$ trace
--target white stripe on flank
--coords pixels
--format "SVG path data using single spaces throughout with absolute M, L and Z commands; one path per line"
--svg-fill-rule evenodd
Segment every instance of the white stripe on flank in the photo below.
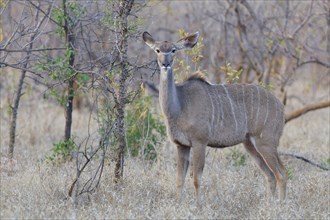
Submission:
M 266 116 L 264 122 L 264 126 L 265 126 L 267 121 L 269 112 L 268 113 L 269 109 L 269 96 L 267 90 L 266 93 L 267 104 L 266 111 Z
M 255 125 L 256 123 L 256 129 L 258 127 L 258 123 L 259 113 L 260 99 L 260 95 L 258 86 L 256 86 L 258 94 L 258 100 L 257 109 L 256 120 L 255 118 L 256 122 Z
M 232 100 L 227 89 L 224 85 L 221 85 L 224 89 L 228 98 L 229 99 L 232 112 L 235 123 L 235 133 L 237 130 L 237 122 L 235 113 L 233 105 Z
M 217 128 L 219 123 L 219 119 L 218 106 L 219 105 L 218 102 L 217 95 L 216 91 L 213 91 L 217 88 L 213 87 L 213 89 L 211 86 L 211 96 L 213 100 L 211 101 L 214 101 L 214 124 L 215 128 Z
M 220 97 L 218 92 L 216 93 L 219 100 L 220 112 L 221 112 L 220 123 L 220 128 L 222 128 L 223 124 L 224 117 L 223 114 L 222 102 L 221 97 Z
M 214 130 L 214 106 L 213 101 L 211 95 L 210 95 L 208 90 L 207 89 L 207 93 L 209 97 L 212 107 L 211 123 L 211 129 Z M 211 132 L 212 134 L 212 131 Z
M 215 86 L 213 86 L 212 88 L 211 86 L 212 95 L 210 96 L 214 98 L 215 110 L 215 116 L 214 114 L 215 122 L 215 129 L 218 128 L 219 122 L 219 118 L 220 118 L 218 110 L 219 106 L 219 104 L 217 96 L 217 91 Z

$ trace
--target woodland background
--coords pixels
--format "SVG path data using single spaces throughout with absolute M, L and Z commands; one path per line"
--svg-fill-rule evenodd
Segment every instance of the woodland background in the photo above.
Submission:
M 0 172 L 1 182 L 0 219 L 15 218 L 185 218 L 309 218 L 328 219 L 330 214 L 330 180 L 329 176 L 330 118 L 330 6 L 327 0 L 279 1 L 218 0 L 210 1 L 148 1 L 102 0 L 98 1 L 48 0 L 37 1 L 23 0 L 0 0 L 0 121 Z M 176 79 L 179 83 L 196 71 L 201 71 L 211 83 L 247 83 L 260 84 L 272 92 L 284 103 L 287 121 L 279 148 L 281 157 L 289 171 L 288 196 L 286 202 L 268 201 L 265 194 L 264 177 L 240 145 L 221 150 L 208 149 L 202 185 L 202 209 L 194 207 L 194 192 L 191 177 L 187 176 L 184 202 L 178 206 L 175 199 L 175 185 L 176 149 L 167 139 L 162 115 L 159 110 L 157 91 L 159 73 L 155 54 L 142 41 L 141 34 L 147 30 L 155 39 L 175 41 L 188 34 L 199 31 L 201 38 L 194 50 L 179 53 L 175 62 Z

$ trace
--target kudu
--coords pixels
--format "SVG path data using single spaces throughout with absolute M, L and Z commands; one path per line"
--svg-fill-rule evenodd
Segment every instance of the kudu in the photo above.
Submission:
M 158 42 L 148 33 L 143 32 L 143 41 L 156 52 L 160 71 L 159 99 L 161 108 L 165 118 L 168 135 L 171 141 L 177 145 L 177 170 L 176 183 L 178 200 L 181 201 L 184 182 L 189 164 L 190 151 L 192 151 L 192 159 L 193 179 L 198 205 L 200 201 L 200 186 L 202 173 L 205 162 L 205 156 L 206 146 L 217 148 L 227 147 L 242 143 L 249 154 L 264 174 L 268 182 L 268 194 L 275 195 L 276 185 L 278 186 L 280 199 L 284 199 L 286 194 L 287 171 L 282 164 L 278 155 L 277 148 L 284 125 L 284 119 L 283 106 L 277 98 L 260 86 L 240 84 L 214 85 L 197 76 L 193 76 L 181 84 L 175 85 L 173 71 L 174 56 L 177 50 L 192 48 L 196 45 L 199 36 L 198 32 L 182 39 L 175 43 L 166 41 Z

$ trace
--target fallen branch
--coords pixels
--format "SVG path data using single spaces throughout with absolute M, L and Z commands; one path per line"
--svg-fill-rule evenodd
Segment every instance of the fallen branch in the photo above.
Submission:
M 326 171 L 330 170 L 330 169 L 326 167 L 316 163 L 317 162 L 314 162 L 302 156 L 296 155 L 291 153 L 287 153 L 279 152 L 279 155 L 288 156 L 293 157 L 297 159 L 303 160 L 303 161 L 308 163 L 319 168 L 323 170 L 327 170 Z
M 318 102 L 320 103 L 310 104 L 306 105 L 299 109 L 295 110 L 294 111 L 289 113 L 285 115 L 285 123 L 286 123 L 310 111 L 311 111 L 328 107 L 330 106 L 330 100 L 326 100 L 328 101 Z

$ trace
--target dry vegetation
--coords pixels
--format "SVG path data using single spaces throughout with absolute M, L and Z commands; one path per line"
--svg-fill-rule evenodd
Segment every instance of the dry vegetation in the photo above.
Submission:
M 92 193 L 73 198 L 68 196 L 69 188 L 76 176 L 76 161 L 55 164 L 51 164 L 45 159 L 50 155 L 53 144 L 62 140 L 65 123 L 65 110 L 53 99 L 44 99 L 47 88 L 36 82 L 41 80 L 37 75 L 27 72 L 18 112 L 14 160 L 8 160 L 10 116 L 9 107 L 12 103 L 20 72 L 0 63 L 0 215 L 0 219 L 199 219 L 330 219 L 330 173 L 297 159 L 287 156 L 280 156 L 289 171 L 287 199 L 281 203 L 275 199 L 266 198 L 264 177 L 241 145 L 219 150 L 208 148 L 202 184 L 202 208 L 196 208 L 192 178 L 188 175 L 186 180 L 184 198 L 182 204 L 177 204 L 175 196 L 176 147 L 166 141 L 157 146 L 158 160 L 153 164 L 138 157 L 127 156 L 125 160 L 124 177 L 118 186 L 114 182 L 114 151 L 108 150 L 100 186 Z M 137 13 L 137 32 L 128 52 L 135 63 L 148 63 L 155 55 L 138 40 L 141 31 L 147 31 L 164 40 L 177 39 L 179 28 L 191 33 L 199 31 L 204 41 L 200 48 L 203 56 L 199 64 L 187 63 L 197 69 L 206 70 L 208 79 L 213 83 L 224 82 L 226 76 L 221 69 L 229 61 L 234 69 L 243 68 L 241 82 L 258 84 L 259 73 L 266 73 L 263 82 L 270 82 L 277 96 L 287 95 L 286 112 L 291 112 L 304 106 L 330 99 L 329 50 L 330 46 L 328 26 L 329 10 L 327 0 L 309 1 L 146 1 L 146 7 Z M 328 167 L 330 166 L 330 107 L 310 112 L 286 124 L 279 148 L 280 152 L 297 154 Z M 95 144 L 100 140 L 96 118 L 85 106 L 73 112 L 72 137 L 79 144 L 89 133 Z M 16 5 L 26 1 L 10 1 L 14 4 L 3 12 L 0 23 L 8 28 L 0 31 L 1 38 L 6 39 L 19 24 L 13 23 L 19 14 Z M 150 63 L 148 70 L 134 73 L 139 85 L 141 79 L 157 82 L 157 72 Z M 62 45 L 55 35 L 46 33 L 39 41 L 43 47 L 56 47 L 48 42 Z M 91 47 L 98 59 L 108 58 L 109 48 Z M 26 54 L 19 56 L 10 55 L 8 61 L 2 53 L 0 62 L 17 60 L 18 64 L 14 68 L 19 68 Z M 77 54 L 81 55 L 81 64 L 86 62 L 83 46 L 78 44 Z M 100 38 L 113 40 L 113 36 L 99 29 Z M 32 69 L 42 54 L 36 53 L 30 64 Z M 27 1 L 27 3 L 40 2 L 49 7 L 57 1 Z M 256 13 L 256 18 L 243 3 L 250 4 Z M 35 29 L 33 25 L 28 23 L 23 32 Z M 100 70 L 90 69 L 102 75 L 108 67 Z M 179 58 L 191 60 L 185 52 Z M 99 13 L 88 12 L 92 19 Z M 27 40 L 23 38 L 22 45 L 29 45 Z M 249 50 L 241 42 L 249 42 Z M 55 25 L 50 22 L 47 27 L 51 29 Z M 86 173 L 94 173 L 93 166 Z M 35 10 L 29 10 L 30 16 L 34 15 Z M 95 90 L 89 90 L 88 97 Z M 94 1 L 74 1 L 90 3 Z M 102 4 L 109 1 L 96 1 Z M 36 48 L 40 46 L 37 41 Z
M 19 116 L 17 144 L 14 161 L 9 163 L 5 157 L 8 144 L 8 115 L 6 111 L 6 101 L 1 99 L 1 165 L 0 169 L 1 181 L 1 219 L 14 218 L 40 219 L 45 218 L 71 219 L 120 218 L 124 219 L 149 218 L 153 219 L 166 218 L 247 218 L 252 219 L 256 218 L 267 219 L 273 218 L 302 219 L 328 219 L 330 214 L 329 206 L 330 184 L 329 172 L 310 165 L 299 160 L 287 157 L 282 157 L 292 176 L 288 183 L 288 196 L 286 202 L 268 201 L 265 195 L 264 178 L 249 157 L 245 165 L 235 166 L 230 156 L 232 151 L 237 151 L 246 155 L 242 146 L 221 150 L 208 149 L 206 166 L 203 176 L 202 196 L 203 206 L 200 210 L 194 206 L 194 192 L 191 177 L 187 178 L 184 201 L 180 205 L 175 202 L 175 147 L 165 142 L 159 148 L 160 158 L 153 166 L 136 158 L 126 158 L 125 176 L 121 186 L 117 188 L 113 183 L 113 165 L 111 161 L 107 162 L 101 184 L 97 191 L 89 196 L 81 196 L 76 203 L 68 195 L 68 189 L 75 175 L 75 162 L 70 162 L 56 166 L 50 165 L 43 161 L 45 155 L 49 154 L 53 143 L 61 138 L 63 126 L 63 109 L 45 100 L 40 103 L 40 98 L 31 93 L 24 95 Z M 287 124 L 281 142 L 279 150 L 283 152 L 293 152 L 319 162 L 325 162 L 329 157 L 330 110 L 329 108 L 309 113 Z M 74 115 L 73 134 L 82 136 L 87 133 L 87 128 L 89 115 L 88 111 L 76 111 Z M 308 98 L 312 96 L 306 88 L 307 80 L 302 77 L 301 81 L 297 79 L 291 88 Z M 318 95 L 324 95 L 329 96 L 329 86 L 323 86 L 318 91 Z M 95 128 L 92 121 L 91 129 Z

